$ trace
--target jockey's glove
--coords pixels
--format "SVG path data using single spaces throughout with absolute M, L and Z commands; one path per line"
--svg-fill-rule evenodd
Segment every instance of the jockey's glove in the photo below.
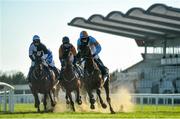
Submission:
M 75 65 L 77 61 L 77 57 L 75 56 L 74 55 L 73 65 Z
M 93 56 L 94 59 L 97 54 L 95 53 L 94 53 L 92 56 Z
M 46 59 L 48 56 L 48 54 L 44 54 L 41 58 L 42 60 L 46 60 Z
M 29 56 L 32 61 L 35 61 L 35 56 L 33 55 L 31 55 Z

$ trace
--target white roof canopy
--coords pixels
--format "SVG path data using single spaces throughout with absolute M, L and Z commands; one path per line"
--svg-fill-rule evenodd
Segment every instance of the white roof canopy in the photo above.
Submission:
M 143 8 L 134 8 L 130 9 L 127 13 L 123 14 L 122 12 L 118 11 L 113 11 L 111 12 L 105 17 L 101 15 L 95 14 L 89 17 L 87 20 L 81 17 L 77 17 L 72 20 L 68 25 L 84 28 L 98 31 L 116 35 L 123 36 L 135 39 L 138 45 L 138 46 L 142 46 L 146 43 L 147 46 L 161 46 L 164 40 L 170 40 L 178 42 L 174 45 L 180 45 L 180 9 L 178 8 L 174 8 L 161 4 L 155 4 L 151 6 L 146 10 L 141 9 Z M 171 46 L 173 44 L 169 42 L 169 45 L 167 42 L 167 46 Z

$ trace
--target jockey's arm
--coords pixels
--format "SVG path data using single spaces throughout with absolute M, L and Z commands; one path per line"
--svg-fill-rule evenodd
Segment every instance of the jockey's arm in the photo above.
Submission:
M 35 59 L 34 55 L 29 55 L 30 59 L 33 61 L 35 61 Z
M 98 41 L 94 38 L 90 36 L 90 42 L 95 46 L 96 50 L 95 54 L 92 55 L 98 55 L 99 54 L 101 50 L 101 46 Z
M 34 46 L 32 43 L 29 48 L 29 58 L 33 61 L 35 61 L 35 56 L 33 55 L 33 51 L 35 47 Z
M 80 47 L 81 43 L 79 38 L 77 41 L 77 49 L 78 53 L 80 51 Z
M 73 64 L 75 64 L 77 60 L 77 55 L 76 57 L 77 53 L 75 48 L 72 44 L 71 50 L 72 54 L 73 54 L 74 58 Z
M 59 59 L 61 63 L 62 61 L 61 62 L 63 54 L 62 51 L 62 44 L 59 48 Z

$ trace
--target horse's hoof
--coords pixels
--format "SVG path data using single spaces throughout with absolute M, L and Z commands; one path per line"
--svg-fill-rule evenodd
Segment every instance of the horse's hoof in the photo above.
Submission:
M 117 114 L 113 111 L 111 111 L 111 114 Z
M 50 105 L 53 107 L 55 107 L 56 104 L 54 103 Z
M 93 104 L 95 103 L 95 99 L 91 98 L 93 99 L 90 99 L 90 103 Z
M 46 111 L 48 112 L 53 112 L 53 109 L 49 109 L 49 110 Z
M 75 101 L 79 104 L 77 105 L 81 105 L 82 103 L 82 101 L 80 100 Z
M 56 104 L 56 102 L 53 102 L 51 105 L 53 108 Z
M 75 108 L 73 106 L 73 112 L 75 112 Z
M 106 109 L 107 107 L 108 106 L 104 103 L 102 103 L 102 108 Z
M 69 104 L 71 102 L 67 100 L 66 103 L 67 104 Z
M 115 110 L 114 112 L 113 108 L 110 107 L 111 114 L 115 114 Z
M 37 112 L 40 113 L 40 109 L 38 107 Z
M 48 112 L 47 108 L 44 108 L 44 111 L 45 113 Z
M 93 105 L 90 106 L 91 109 L 95 109 L 95 106 Z
M 36 108 L 38 108 L 38 105 L 36 104 L 33 106 Z

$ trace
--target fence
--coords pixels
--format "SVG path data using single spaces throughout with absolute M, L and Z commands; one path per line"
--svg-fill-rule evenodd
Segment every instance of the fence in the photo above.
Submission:
M 131 101 L 135 104 L 147 104 L 162 105 L 166 105 L 166 104 L 174 106 L 172 105 L 176 104 L 180 104 L 180 94 L 131 94 Z M 18 94 L 14 95 L 14 102 L 17 103 L 32 103 L 34 102 L 34 98 L 32 94 Z M 60 97 L 64 97 L 64 95 L 60 95 Z M 119 95 L 117 94 L 111 94 L 114 95 Z
M 174 106 L 172 105 L 176 104 L 180 104 L 180 94 L 131 94 L 132 100 L 133 103 L 138 104 L 153 104 L 157 105 L 161 104 L 164 105 L 166 104 Z
M 140 104 L 141 106 L 141 110 L 144 110 L 144 106 L 145 104 L 148 105 L 155 105 L 155 109 L 156 111 L 158 110 L 158 106 L 161 105 L 168 105 L 172 107 L 173 110 L 175 106 L 180 104 L 180 94 L 132 94 L 131 97 L 132 102 L 135 104 Z
M 133 94 L 129 95 L 131 96 L 131 101 L 135 104 L 140 104 L 141 106 L 141 110 L 143 110 L 143 106 L 146 105 L 155 105 L 156 107 L 156 109 L 158 109 L 158 105 L 167 105 L 172 106 L 172 109 L 175 105 L 179 105 L 180 103 L 180 94 Z M 34 103 L 34 98 L 32 94 L 16 94 L 13 99 L 14 101 L 14 103 Z M 61 98 L 64 98 L 64 95 L 60 95 Z M 0 97 L 1 99 L 3 95 L 1 93 Z M 120 95 L 118 94 L 110 94 L 113 95 Z
M 1 110 L 5 112 L 7 111 L 8 108 L 9 110 L 9 112 L 14 112 L 14 98 L 13 100 L 14 96 L 13 97 L 14 93 L 14 87 L 6 83 L 0 82 L 0 96 L 1 94 L 0 99 L 0 112 Z M 7 107 L 8 104 L 9 107 Z

